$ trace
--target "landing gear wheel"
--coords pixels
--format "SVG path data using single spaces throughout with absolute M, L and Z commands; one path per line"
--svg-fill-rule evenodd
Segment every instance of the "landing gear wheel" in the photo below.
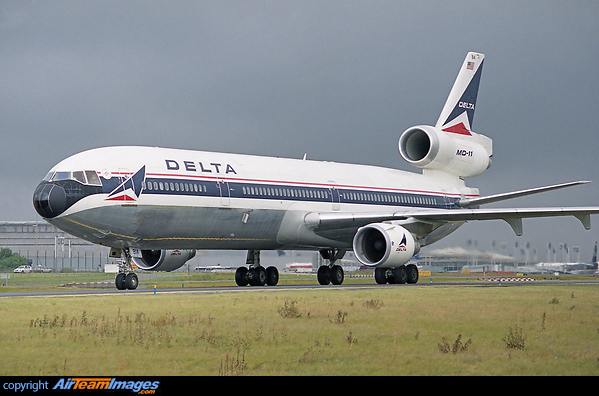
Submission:
M 235 273 L 235 281 L 238 286 L 247 286 L 249 282 L 248 281 L 248 276 L 247 278 L 248 270 L 246 267 L 238 267 Z
M 134 290 L 138 287 L 138 276 L 134 273 L 125 273 L 121 272 L 116 275 L 115 281 L 115 285 L 118 290 L 123 290 L 127 289 Z
M 248 276 L 249 284 L 252 286 L 264 286 L 266 283 L 266 270 L 262 267 L 254 267 L 256 268 L 249 269 L 248 272 Z
M 399 284 L 405 284 L 407 281 L 408 277 L 406 267 L 403 265 L 399 267 L 394 268 L 393 277 L 394 283 Z
M 377 284 L 386 284 L 388 281 L 386 274 L 387 270 L 388 269 L 382 268 L 375 268 L 375 275 L 374 273 L 375 280 Z
M 134 290 L 138 287 L 138 278 L 136 274 L 134 273 L 130 273 L 126 275 L 125 280 L 125 285 L 127 289 Z
M 115 285 L 118 290 L 124 290 L 127 288 L 126 285 L 126 274 L 124 273 L 118 273 L 116 276 L 115 281 Z
M 338 265 L 333 265 L 329 270 L 331 283 L 334 285 L 340 285 L 343 283 L 344 277 L 344 273 L 342 267 Z
M 279 273 L 276 267 L 272 266 L 271 266 L 266 269 L 266 284 L 269 286 L 276 286 L 279 280 Z
M 406 268 L 407 272 L 407 283 L 412 284 L 413 284 L 417 283 L 419 278 L 419 274 L 417 266 L 413 264 L 409 264 Z
M 320 285 L 328 285 L 331 281 L 331 276 L 329 268 L 327 265 L 323 265 L 318 268 L 317 277 L 317 279 Z

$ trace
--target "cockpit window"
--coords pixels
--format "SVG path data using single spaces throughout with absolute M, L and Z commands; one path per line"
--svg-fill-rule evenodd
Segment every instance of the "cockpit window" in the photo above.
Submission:
M 52 179 L 52 181 L 56 181 L 72 179 L 71 178 L 72 173 L 71 172 L 67 172 L 59 171 L 58 173 L 57 171 Z
M 50 171 L 43 179 L 43 181 L 50 181 L 52 178 L 54 174 L 54 171 Z
M 95 185 L 100 185 L 101 187 L 101 182 L 96 172 L 94 171 L 85 171 L 85 173 L 87 177 L 88 184 Z
M 72 172 L 64 171 L 59 171 L 57 172 L 50 172 L 44 179 L 45 181 L 49 181 L 74 180 L 84 184 L 94 185 L 101 186 L 102 184 L 96 172 L 94 171 L 76 171 Z
M 84 174 L 83 171 L 74 171 L 72 175 L 73 179 L 80 182 L 85 184 L 86 183 L 86 179 Z

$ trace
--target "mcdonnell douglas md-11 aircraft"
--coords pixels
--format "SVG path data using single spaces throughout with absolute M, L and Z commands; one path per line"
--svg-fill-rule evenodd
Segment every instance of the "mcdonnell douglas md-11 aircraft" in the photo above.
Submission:
M 374 268 L 376 283 L 417 283 L 419 269 L 409 262 L 420 249 L 450 234 L 467 221 L 503 219 L 521 236 L 523 218 L 573 215 L 589 230 L 591 214 L 599 213 L 599 207 L 480 209 L 480 205 L 585 183 L 580 181 L 484 197 L 479 197 L 479 189 L 467 187 L 463 179 L 481 175 L 491 165 L 492 139 L 471 131 L 484 55 L 470 51 L 464 61 L 445 105 L 435 126 L 418 125 L 407 129 L 399 138 L 399 153 L 409 163 L 422 169 L 421 174 L 374 166 L 149 147 L 111 147 L 94 149 L 71 156 L 53 167 L 35 190 L 33 201 L 36 211 L 50 223 L 70 234 L 111 248 L 111 257 L 125 257 L 115 281 L 117 289 L 136 289 L 138 280 L 130 264 L 149 271 L 171 271 L 177 269 L 194 256 L 196 249 L 232 249 L 248 251 L 246 265 L 237 269 L 235 279 L 239 286 L 277 285 L 279 274 L 275 267 L 264 268 L 260 262 L 260 250 L 318 250 L 327 263 L 318 269 L 317 278 L 320 284 L 342 284 L 344 277 L 343 268 L 335 263 L 351 248 L 362 265 Z

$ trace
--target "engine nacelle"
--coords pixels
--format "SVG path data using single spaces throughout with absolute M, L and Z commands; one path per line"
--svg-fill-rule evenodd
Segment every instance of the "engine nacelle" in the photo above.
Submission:
M 372 267 L 391 268 L 400 266 L 406 263 L 416 254 L 420 251 L 420 246 L 412 234 L 404 228 L 398 225 L 391 223 L 373 223 L 360 228 L 357 232 L 353 240 L 353 248 L 356 258 L 364 265 Z
M 132 262 L 142 269 L 149 271 L 173 271 L 183 266 L 186 262 L 194 257 L 196 252 L 195 250 L 135 250 L 132 255 Z
M 412 127 L 403 132 L 399 140 L 399 150 L 402 157 L 409 163 L 420 168 L 438 170 L 460 177 L 473 177 L 479 175 L 491 166 L 492 146 L 492 140 L 486 136 L 474 133 L 465 129 L 460 132 L 446 132 L 436 127 L 420 125 Z

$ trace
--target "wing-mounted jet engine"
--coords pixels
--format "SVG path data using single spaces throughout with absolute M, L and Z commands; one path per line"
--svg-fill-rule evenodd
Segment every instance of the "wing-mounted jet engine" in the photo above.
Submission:
M 395 267 L 403 265 L 409 261 L 412 257 L 420 251 L 420 246 L 411 233 L 401 226 L 393 224 L 393 222 L 387 222 L 385 223 L 374 223 L 360 228 L 355 235 L 353 242 L 353 248 L 357 259 L 366 266 L 373 267 Z

